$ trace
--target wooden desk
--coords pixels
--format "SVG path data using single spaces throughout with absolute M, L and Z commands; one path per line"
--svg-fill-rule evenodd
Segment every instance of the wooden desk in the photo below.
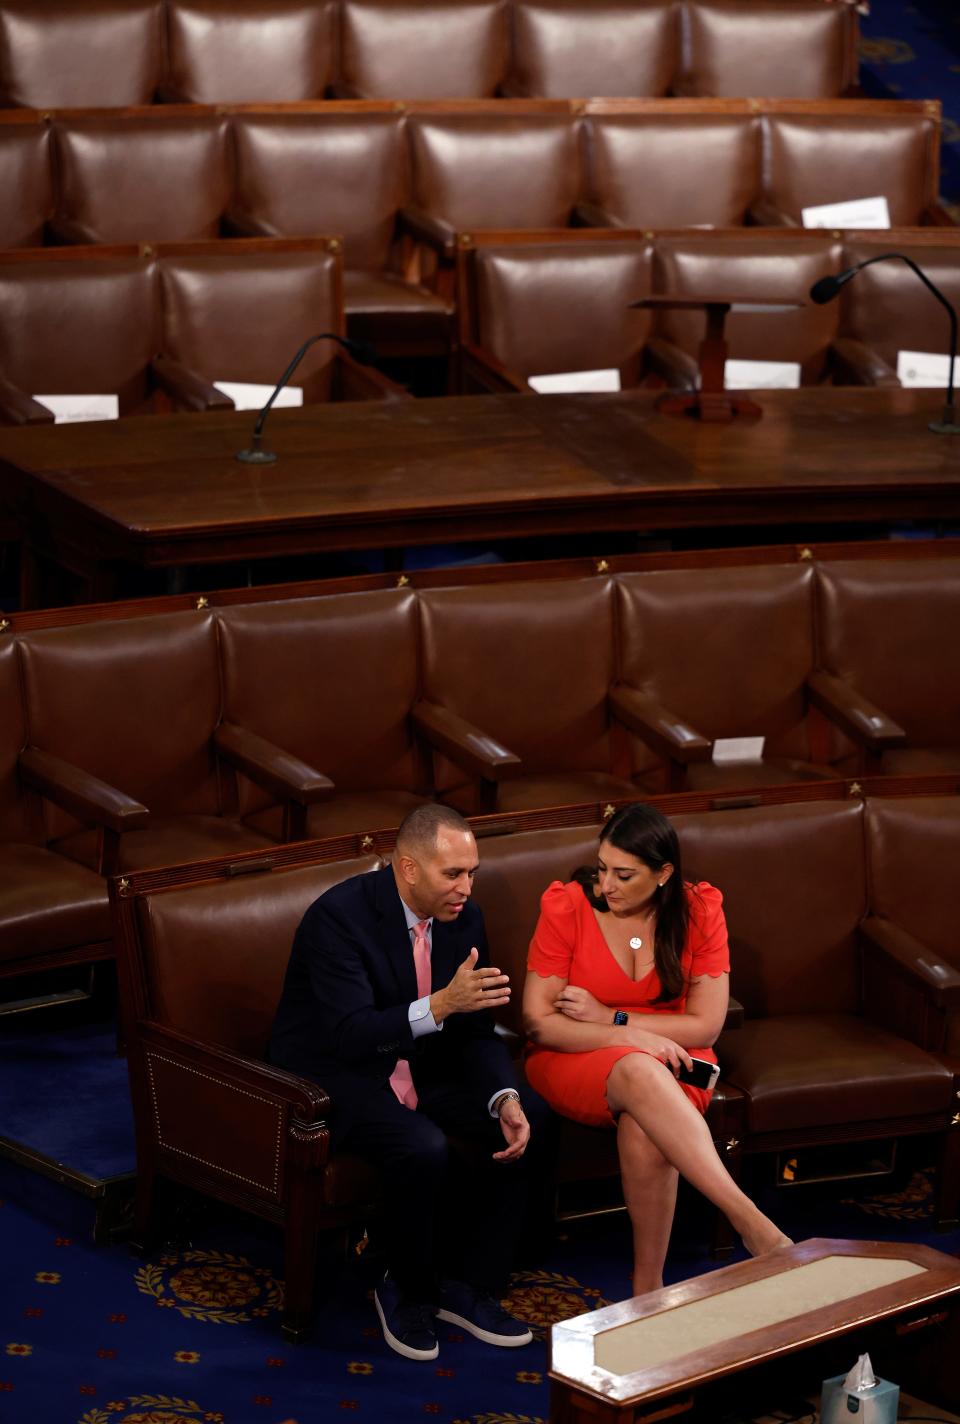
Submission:
M 238 464 L 234 453 L 249 442 L 250 413 L 155 416 L 113 424 L 0 429 L 0 485 L 20 524 L 28 555 L 49 557 L 85 578 L 87 598 L 111 598 L 118 564 L 157 568 L 326 551 L 576 532 L 960 517 L 960 441 L 930 434 L 925 423 L 942 405 L 938 392 L 828 389 L 765 392 L 763 421 L 714 427 L 658 414 L 650 393 L 554 397 L 503 395 L 419 401 L 396 405 L 348 404 L 273 412 L 266 431 L 281 458 L 271 467 Z
M 872 1357 L 878 1374 L 907 1386 L 912 1346 L 921 1354 L 932 1336 L 948 1368 L 956 1355 L 956 1310 L 960 1300 L 960 1261 L 921 1245 L 815 1239 L 566 1321 L 551 1327 L 551 1424 L 638 1424 L 673 1417 L 720 1418 L 736 1398 L 738 1414 L 745 1419 L 777 1403 L 770 1390 L 818 1395 L 821 1379 L 847 1371 L 861 1351 L 877 1347 Z M 926 1383 L 938 1393 L 928 1359 L 920 1365 Z

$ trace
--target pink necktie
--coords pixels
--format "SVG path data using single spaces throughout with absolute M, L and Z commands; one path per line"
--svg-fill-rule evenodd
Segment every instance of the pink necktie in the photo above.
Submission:
M 427 932 L 429 921 L 421 920 L 415 925 L 413 952 L 418 994 L 420 998 L 429 995 L 431 988 L 431 970 L 430 943 Z M 417 1105 L 417 1095 L 413 1084 L 409 1061 L 400 1058 L 390 1079 L 390 1085 L 400 1103 L 414 1110 Z

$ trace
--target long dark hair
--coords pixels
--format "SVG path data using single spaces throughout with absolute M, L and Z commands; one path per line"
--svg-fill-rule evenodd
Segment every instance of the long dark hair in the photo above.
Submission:
M 667 864 L 673 865 L 673 873 L 662 887 L 656 889 L 652 907 L 655 919 L 654 964 L 660 983 L 660 993 L 654 1002 L 663 1003 L 678 999 L 687 985 L 681 967 L 681 956 L 687 941 L 689 918 L 688 902 L 683 878 L 680 845 L 673 825 L 659 810 L 647 804 L 636 803 L 619 810 L 602 828 L 599 839 L 632 856 L 656 873 Z M 607 912 L 609 907 L 597 884 L 598 874 L 596 867 L 580 867 L 571 877 L 580 884 L 590 904 L 600 912 Z

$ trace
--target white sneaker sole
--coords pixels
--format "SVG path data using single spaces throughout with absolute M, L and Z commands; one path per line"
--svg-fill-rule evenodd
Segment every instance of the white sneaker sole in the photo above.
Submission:
M 489 1344 L 507 1348 L 522 1347 L 531 1342 L 533 1338 L 532 1333 L 529 1329 L 521 1336 L 509 1336 L 499 1335 L 483 1329 L 468 1319 L 452 1312 L 441 1308 L 437 1310 L 436 1315 L 437 1319 L 459 1326 L 478 1339 Z
M 381 1325 L 384 1338 L 389 1347 L 399 1354 L 411 1360 L 428 1361 L 436 1359 L 439 1353 L 439 1347 L 436 1343 L 431 1350 L 420 1350 L 405 1344 L 391 1332 L 386 1322 L 385 1316 L 378 1297 L 375 1291 L 374 1296 L 374 1302 Z

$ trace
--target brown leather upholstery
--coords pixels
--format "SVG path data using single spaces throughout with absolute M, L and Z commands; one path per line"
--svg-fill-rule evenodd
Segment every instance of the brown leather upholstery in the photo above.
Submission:
M 810 567 L 783 565 L 623 574 L 617 580 L 620 680 L 655 700 L 681 722 L 708 739 L 765 736 L 763 766 L 753 768 L 707 761 L 686 767 L 686 784 L 692 789 L 798 781 L 817 774 L 810 747 L 805 684 L 814 664 L 812 601 L 813 572 Z M 644 771 L 649 789 L 664 789 L 653 755 L 637 738 L 635 749 L 637 771 Z
M 580 191 L 575 123 L 565 115 L 499 115 L 489 111 L 481 115 L 410 115 L 407 124 L 413 167 L 413 199 L 415 206 L 461 232 L 476 228 L 543 228 L 568 226 Z
M 930 165 L 936 152 L 937 118 L 912 114 L 875 114 L 831 115 L 828 123 L 818 114 L 765 115 L 763 119 L 764 139 L 764 199 L 791 223 L 802 224 L 801 210 L 805 207 L 875 196 L 886 196 L 892 226 L 919 225 L 932 198 Z
M 275 102 L 321 99 L 333 78 L 335 63 L 335 8 L 333 0 L 167 0 L 167 71 L 163 88 L 166 98 L 198 103 Z
M 222 779 L 214 760 L 211 739 L 221 711 L 214 622 L 209 613 L 173 613 L 145 621 L 133 620 L 35 632 L 21 639 L 23 676 L 32 745 L 83 770 L 146 806 L 151 814 L 148 828 L 128 831 L 120 836 L 118 869 L 169 864 L 267 844 L 267 838 L 226 817 L 229 782 Z M 97 832 L 81 829 L 48 803 L 47 838 L 61 853 L 94 868 L 98 865 Z
M 890 369 L 890 376 L 895 375 L 899 350 L 947 353 L 951 326 L 948 315 L 903 262 L 883 262 L 865 269 L 843 287 L 841 302 L 840 334 L 864 342 Z M 897 235 L 895 242 L 878 245 L 877 241 L 845 241 L 843 267 L 850 266 L 889 250 L 903 251 L 915 261 L 956 307 L 960 302 L 960 246 L 948 245 L 911 244 L 909 237 Z
M 900 1131 L 900 1123 L 938 1118 L 945 1129 L 951 1108 L 953 1076 L 948 1068 L 902 1037 L 897 1037 L 862 1016 L 857 928 L 867 909 L 862 802 L 855 801 L 767 807 L 676 818 L 687 875 L 722 887 L 731 945 L 731 990 L 745 1004 L 746 1020 L 736 1032 L 723 1035 L 718 1048 L 723 1076 L 747 1095 L 747 1151 L 772 1146 L 843 1139 L 850 1133 L 868 1136 Z
M 338 91 L 355 97 L 411 99 L 488 97 L 495 94 L 506 70 L 508 53 L 508 17 L 506 0 L 341 0 L 341 53 Z
M 5 0 L 0 11 L 0 107 L 120 106 L 151 103 L 160 82 L 162 59 L 162 0 L 92 0 L 79 6 L 72 0 Z
M 524 245 L 482 248 L 476 252 L 473 268 L 475 279 L 476 343 L 519 376 L 614 367 L 620 369 L 623 387 L 637 384 L 645 339 L 651 327 L 650 313 L 629 310 L 630 303 L 650 293 L 652 254 L 650 243 L 626 241 L 622 243 Z
M 510 91 L 532 97 L 617 97 L 668 94 L 680 58 L 680 10 L 673 0 L 651 0 L 639 5 L 635 0 L 591 0 L 515 0 L 513 11 L 513 58 Z
M 757 120 L 749 115 L 662 113 L 590 115 L 583 121 L 584 163 L 584 194 L 586 201 L 603 211 L 615 226 L 645 228 L 682 227 L 700 225 L 726 227 L 743 225 L 759 184 L 760 136 Z
M 420 593 L 424 697 L 474 724 L 522 759 L 516 774 L 500 783 L 498 806 L 503 810 L 591 801 L 632 794 L 630 781 L 612 774 L 612 750 L 606 695 L 613 678 L 612 584 L 600 579 L 581 583 L 560 583 L 431 590 Z M 438 758 L 436 783 L 444 799 L 462 798 L 462 776 Z
M 117 393 L 121 416 L 149 409 L 150 363 L 160 345 L 160 317 L 156 270 L 151 263 L 135 257 L 109 257 L 92 261 L 87 254 L 76 260 L 0 260 L 0 374 L 25 394 Z
M 803 385 L 819 383 L 828 375 L 832 341 L 839 326 L 838 303 L 818 306 L 807 301 L 810 287 L 818 278 L 841 270 L 842 252 L 839 242 L 829 243 L 819 238 L 798 236 L 785 242 L 746 235 L 742 238 L 661 238 L 655 246 L 654 291 L 684 297 L 767 300 L 799 303 L 797 312 L 730 314 L 724 328 L 731 358 L 800 362 Z M 658 316 L 657 333 L 694 357 L 704 334 L 705 320 L 702 312 L 664 311 Z
M 382 591 L 233 608 L 219 614 L 225 720 L 254 732 L 333 779 L 336 791 L 309 809 L 307 827 L 311 836 L 361 832 L 398 825 L 407 811 L 424 799 L 409 716 L 417 692 L 418 624 L 415 595 L 407 591 Z M 280 815 L 264 794 L 243 781 L 240 806 L 248 824 L 276 834 Z
M 5 195 L 0 210 L 0 247 L 38 246 L 44 241 L 44 226 L 53 214 L 53 195 L 49 130 L 47 125 L 34 119 L 21 123 L 19 114 L 0 124 L 0 190 Z
M 207 381 L 237 381 L 273 385 L 303 341 L 315 333 L 340 330 L 344 327 L 337 255 L 326 250 L 296 251 L 232 251 L 233 244 L 223 243 L 216 253 L 172 255 L 162 248 L 159 262 L 163 309 L 162 352 Z M 302 388 L 306 404 L 331 398 L 331 380 L 338 349 L 333 342 L 321 341 L 308 351 L 291 381 Z
M 856 22 L 852 7 L 844 4 L 828 5 L 821 0 L 685 0 L 685 64 L 674 86 L 675 93 L 708 96 L 747 96 L 761 92 L 765 97 L 828 98 L 842 94 L 855 80 L 854 37 Z
M 882 752 L 882 770 L 892 774 L 960 770 L 960 730 L 956 714 L 960 703 L 960 666 L 954 652 L 960 644 L 960 582 L 949 559 L 889 565 L 879 561 L 826 562 L 817 569 L 817 590 L 820 654 L 823 667 L 850 685 L 905 730 L 907 746 Z
M 109 243 L 216 238 L 230 193 L 231 178 L 226 149 L 226 119 L 212 115 L 182 116 L 159 110 L 125 118 L 122 124 L 109 118 L 71 116 L 54 121 L 55 159 L 58 170 L 56 228 L 67 241 Z

